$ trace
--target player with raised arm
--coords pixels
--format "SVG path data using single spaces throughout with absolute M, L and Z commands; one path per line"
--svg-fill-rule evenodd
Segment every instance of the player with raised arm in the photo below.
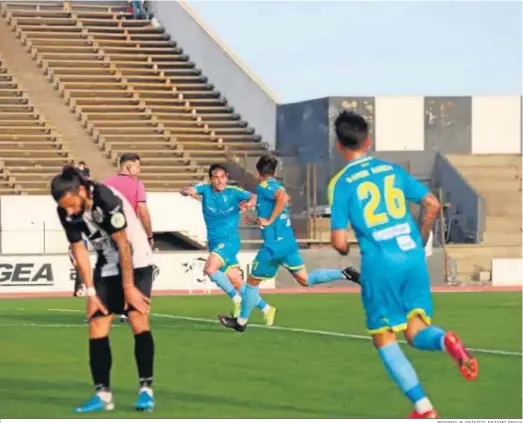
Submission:
M 153 377 L 154 344 L 149 321 L 150 299 L 153 278 L 152 253 L 145 231 L 129 203 L 119 192 L 104 185 L 84 179 L 74 167 L 67 166 L 51 181 L 51 194 L 58 204 L 57 212 L 71 247 L 78 271 L 86 287 L 86 309 L 89 322 L 89 351 L 90 367 L 96 393 L 86 404 L 75 409 L 76 412 L 86 412 L 112 410 L 114 406 L 110 385 L 110 373 L 112 361 L 109 339 L 109 333 L 114 313 L 122 313 L 127 303 L 129 320 L 134 335 L 135 345 L 134 352 L 137 365 L 140 385 L 136 409 L 141 411 L 154 409 L 154 401 L 152 389 Z M 92 273 L 88 251 L 81 236 L 85 236 L 97 254 L 96 265 Z
M 205 264 L 204 273 L 224 292 L 233 300 L 233 317 L 238 317 L 240 310 L 242 295 L 245 289 L 245 284 L 239 268 L 239 263 L 237 257 L 240 247 L 239 221 L 241 212 L 255 206 L 256 196 L 238 187 L 227 185 L 228 179 L 227 169 L 219 164 L 212 164 L 209 169 L 210 183 L 203 183 L 184 188 L 180 192 L 183 196 L 201 197 L 203 214 L 207 230 L 209 256 Z M 269 305 L 258 295 L 254 305 L 263 312 L 265 321 L 268 326 L 273 326 L 277 309 Z
M 431 325 L 433 306 L 431 296 L 429 275 L 425 257 L 424 242 L 428 237 L 440 206 L 435 196 L 422 184 L 397 165 L 371 157 L 367 153 L 370 146 L 367 123 L 363 117 L 353 112 L 343 111 L 336 120 L 335 127 L 339 149 L 346 163 L 345 167 L 332 178 L 328 188 L 331 211 L 331 244 L 341 255 L 349 253 L 346 231 L 349 221 L 358 239 L 362 256 L 361 279 L 362 292 L 361 296 L 366 316 L 366 323 L 380 358 L 394 382 L 413 404 L 414 408 L 410 418 L 437 418 L 438 415 L 421 386 L 413 367 L 397 343 L 396 332 L 403 332 L 409 344 L 417 349 L 433 351 L 446 351 L 455 362 L 466 379 L 475 380 L 478 374 L 478 363 L 470 354 L 456 334 Z M 423 205 L 424 215 L 420 231 L 408 209 L 408 200 Z
M 359 274 L 352 268 L 340 269 L 319 269 L 308 273 L 300 254 L 299 249 L 291 224 L 288 205 L 289 198 L 284 189 L 275 178 L 278 161 L 273 155 L 265 155 L 259 159 L 256 166 L 260 183 L 257 187 L 256 211 L 258 216 L 256 223 L 262 230 L 263 244 L 253 262 L 243 298 L 239 318 L 233 318 L 223 315 L 219 316 L 220 323 L 224 326 L 240 332 L 245 331 L 247 322 L 259 296 L 259 285 L 263 280 L 275 278 L 281 265 L 289 270 L 296 281 L 302 286 L 307 287 L 336 280 L 348 279 L 358 283 Z

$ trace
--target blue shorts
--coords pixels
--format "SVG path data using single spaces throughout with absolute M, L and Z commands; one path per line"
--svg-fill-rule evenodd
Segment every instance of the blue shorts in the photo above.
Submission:
M 277 274 L 280 266 L 287 268 L 290 272 L 294 273 L 300 270 L 304 267 L 304 263 L 298 249 L 297 245 L 293 245 L 286 248 L 275 250 L 267 246 L 263 245 L 254 259 L 252 264 L 251 275 L 255 278 L 260 280 L 269 279 L 273 279 Z
M 408 320 L 417 314 L 429 325 L 433 311 L 433 307 L 428 269 L 425 260 L 417 260 L 407 268 L 390 271 L 386 273 L 382 270 L 362 272 L 361 279 L 362 290 L 361 294 L 363 305 L 366 315 L 366 322 L 367 328 L 371 334 L 382 333 L 388 331 L 400 332 L 406 329 Z M 380 269 L 379 262 L 374 264 L 374 269 Z
M 240 248 L 240 242 L 231 242 L 227 243 L 221 242 L 216 244 L 212 243 L 209 243 L 209 252 L 219 257 L 222 262 L 222 266 L 219 270 L 224 273 L 227 273 L 231 268 L 235 267 L 239 267 L 239 262 L 237 258 L 238 253 Z

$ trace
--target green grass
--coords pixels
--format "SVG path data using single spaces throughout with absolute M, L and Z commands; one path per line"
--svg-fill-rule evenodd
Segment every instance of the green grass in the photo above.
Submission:
M 412 410 L 410 404 L 390 381 L 369 341 L 311 333 L 282 331 L 251 327 L 243 334 L 233 333 L 212 322 L 197 322 L 154 316 L 153 324 L 156 347 L 155 395 L 158 405 L 152 417 L 178 418 L 403 418 Z M 53 309 L 83 309 L 83 299 L 2 300 L 0 315 L 0 400 L 0 418 L 56 418 L 73 417 L 72 408 L 88 399 L 92 392 L 87 357 L 87 329 L 81 313 L 48 310 Z M 476 382 L 465 382 L 449 357 L 442 353 L 414 351 L 405 347 L 431 399 L 443 418 L 522 418 L 522 357 L 478 353 L 481 374 Z M 521 310 L 521 293 L 435 293 L 436 324 L 457 331 L 471 348 L 521 351 L 522 341 Z M 278 326 L 365 335 L 363 315 L 358 295 L 316 294 L 312 295 L 272 295 L 265 298 L 279 308 Z M 133 354 L 133 340 L 127 325 L 115 323 L 111 338 L 113 353 L 112 385 L 117 410 L 93 417 L 147 417 L 132 410 L 137 391 L 137 380 Z M 153 313 L 214 319 L 218 312 L 227 311 L 229 304 L 225 296 L 199 297 L 156 297 L 153 306 Z M 260 313 L 255 311 L 253 321 L 260 322 Z

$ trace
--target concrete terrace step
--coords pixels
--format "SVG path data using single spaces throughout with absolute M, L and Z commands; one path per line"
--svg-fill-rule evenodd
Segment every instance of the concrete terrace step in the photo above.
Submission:
M 521 232 L 522 225 L 521 222 L 521 214 L 517 215 L 505 216 L 486 216 L 485 227 L 486 231 L 496 232 L 503 233 L 513 233 L 515 228 L 520 230 L 517 232 Z
M 27 78 L 28 91 L 35 91 L 37 105 L 68 141 L 76 159 L 86 159 L 94 176 L 101 177 L 113 172 L 119 154 L 132 151 L 143 157 L 143 178 L 149 191 L 175 189 L 205 178 L 205 169 L 210 163 L 225 162 L 232 157 L 257 157 L 268 151 L 248 125 L 226 100 L 226 93 L 218 92 L 180 45 L 161 29 L 154 29 L 148 21 L 130 19 L 118 12 L 127 10 L 128 2 L 56 2 L 52 5 L 41 0 L 28 2 L 1 2 L 2 11 L 8 11 L 0 17 L 0 51 L 6 49 L 16 63 L 15 73 Z M 27 176 L 21 177 L 28 184 L 25 193 L 35 194 L 41 191 L 38 179 L 49 173 L 44 168 L 52 166 L 54 171 L 62 162 L 56 158 L 42 159 L 25 157 L 5 160 L 6 165 L 16 166 L 21 176 L 28 167 Z M 0 110 L 10 114 L 33 113 L 21 91 L 19 96 L 2 105 Z M 9 88 L 11 80 L 3 78 L 0 83 Z M 249 180 L 249 175 L 240 172 L 238 179 Z M 161 151 L 163 141 L 167 146 Z M 32 133 L 38 130 L 24 130 Z
M 517 154 L 507 154 L 485 155 L 463 155 L 451 154 L 446 156 L 455 167 L 468 166 L 515 166 L 521 168 L 522 156 Z
M 522 234 L 521 229 L 517 231 L 506 232 L 486 231 L 483 235 L 483 242 L 491 246 L 522 246 Z
M 464 281 L 473 281 L 478 280 L 479 271 L 492 271 L 492 260 L 495 258 L 521 258 L 522 254 L 522 250 L 521 245 L 517 246 L 504 245 L 500 246 L 493 246 L 485 244 L 476 245 L 474 244 L 452 244 L 447 246 L 447 253 L 452 260 L 456 262 L 458 276 Z

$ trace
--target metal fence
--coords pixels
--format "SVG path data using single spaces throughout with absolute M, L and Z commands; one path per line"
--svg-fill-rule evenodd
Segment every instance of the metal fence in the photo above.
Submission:
M 290 212 L 296 236 L 298 239 L 319 241 L 323 238 L 317 221 L 330 214 L 328 209 L 327 188 L 331 175 L 335 173 L 330 168 L 329 163 L 315 164 L 284 164 L 279 175 L 281 181 L 290 197 Z M 328 238 L 324 240 L 328 242 Z

